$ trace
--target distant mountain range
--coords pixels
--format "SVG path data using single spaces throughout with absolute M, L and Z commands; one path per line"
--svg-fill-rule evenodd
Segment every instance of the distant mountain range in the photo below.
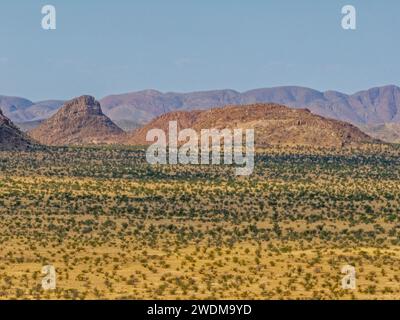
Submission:
M 348 122 L 357 126 L 367 133 L 377 138 L 391 142 L 400 142 L 400 88 L 396 86 L 384 86 L 358 92 L 350 95 L 335 91 L 322 92 L 304 87 L 289 86 L 253 90 L 241 93 L 233 90 L 222 90 L 186 93 L 164 93 L 153 90 L 148 90 L 117 95 L 108 96 L 100 100 L 104 114 L 126 130 L 134 129 L 147 123 L 160 115 L 173 111 L 183 111 L 202 110 L 230 105 L 246 105 L 256 103 L 275 103 L 284 105 L 294 108 L 307 108 L 314 113 L 325 117 Z M 0 107 L 9 118 L 22 127 L 26 126 L 31 127 L 37 125 L 41 120 L 51 117 L 65 102 L 56 100 L 44 101 L 35 103 L 23 98 L 0 96 Z
M 35 103 L 29 100 L 22 98 L 16 97 L 0 96 L 0 108 L 7 117 L 11 120 L 16 123 L 32 122 L 33 121 L 47 119 L 52 115 L 63 105 L 64 101 L 53 100 L 37 102 Z
M 68 101 L 53 115 L 48 119 L 44 120 L 35 128 L 24 133 L 19 129 L 0 111 L 0 151 L 9 150 L 19 150 L 24 151 L 45 145 L 49 146 L 110 144 L 143 145 L 153 143 L 146 141 L 146 135 L 150 129 L 164 129 L 167 135 L 169 125 L 171 121 L 177 121 L 179 131 L 190 127 L 200 134 L 202 129 L 254 129 L 255 135 L 255 145 L 259 147 L 265 147 L 273 145 L 288 146 L 335 147 L 355 146 L 367 143 L 380 143 L 349 123 L 326 118 L 313 114 L 307 109 L 294 109 L 281 105 L 269 103 L 260 103 L 248 105 L 235 105 L 207 110 L 181 111 L 169 112 L 158 117 L 146 125 L 129 133 L 125 132 L 103 113 L 99 102 L 93 96 L 81 96 Z

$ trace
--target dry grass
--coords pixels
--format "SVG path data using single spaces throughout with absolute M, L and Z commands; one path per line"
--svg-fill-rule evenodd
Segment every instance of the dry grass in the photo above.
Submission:
M 259 151 L 255 175 L 250 179 L 235 179 L 232 173 L 233 168 L 223 167 L 180 166 L 150 167 L 145 163 L 142 150 L 104 149 L 55 149 L 27 154 L 0 152 L 0 299 L 7 299 L 332 299 L 400 299 L 400 253 L 399 248 L 400 169 L 397 149 L 380 146 L 378 150 L 343 150 L 339 152 L 318 150 L 288 150 L 276 149 Z M 57 272 L 57 290 L 44 292 L 41 287 L 41 267 L 48 264 L 54 265 Z M 353 291 L 341 289 L 341 267 L 350 264 L 357 269 L 357 289 Z

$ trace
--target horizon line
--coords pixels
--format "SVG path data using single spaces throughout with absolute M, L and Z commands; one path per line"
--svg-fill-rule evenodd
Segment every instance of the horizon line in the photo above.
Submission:
M 299 85 L 282 85 L 267 87 L 260 87 L 247 90 L 240 91 L 235 89 L 230 88 L 216 89 L 203 89 L 187 91 L 164 91 L 152 88 L 142 89 L 123 92 L 117 93 L 111 93 L 101 97 L 102 98 L 97 98 L 96 95 L 88 93 L 75 95 L 71 98 L 62 99 L 58 98 L 50 98 L 35 100 L 18 95 L 12 95 L 0 94 L 0 97 L 15 98 L 24 99 L 29 101 L 35 104 L 42 102 L 51 101 L 61 101 L 65 102 L 80 96 L 87 95 L 92 96 L 99 100 L 114 96 L 126 95 L 136 93 L 140 93 L 148 91 L 156 92 L 162 94 L 181 94 L 204 93 L 209 92 L 228 91 L 232 91 L 236 93 L 241 94 L 247 93 L 252 91 L 268 89 L 291 88 L 296 88 L 312 90 L 321 93 L 336 92 L 350 96 L 354 95 L 358 93 L 368 91 L 373 89 L 389 87 L 393 87 L 400 88 L 400 85 L 390 84 L 376 85 L 368 88 L 355 91 L 353 93 L 349 93 L 338 90 L 332 89 L 321 90 L 310 87 Z

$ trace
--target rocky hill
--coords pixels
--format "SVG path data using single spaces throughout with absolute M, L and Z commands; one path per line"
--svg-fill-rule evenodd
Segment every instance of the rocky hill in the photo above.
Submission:
M 0 109 L 0 151 L 6 151 L 18 150 L 23 151 L 31 149 L 35 145 L 32 140 L 19 130 L 8 118 L 4 116 Z
M 308 109 L 291 109 L 285 106 L 274 104 L 254 104 L 250 105 L 230 106 L 203 111 L 181 112 L 173 112 L 160 116 L 142 128 L 136 130 L 129 135 L 124 142 L 127 144 L 144 145 L 151 143 L 146 141 L 146 133 L 152 129 L 161 129 L 168 133 L 169 121 L 178 121 L 178 129 L 193 128 L 198 132 L 202 129 L 209 129 L 240 128 L 244 129 L 255 128 L 255 142 L 257 146 L 279 145 L 296 146 L 294 145 L 325 147 L 340 147 L 346 145 L 354 145 L 362 143 L 371 143 L 376 141 L 352 125 L 344 122 L 329 119 L 313 114 Z
M 123 130 L 113 123 L 108 117 L 103 114 L 100 104 L 94 97 L 88 96 L 82 96 L 66 103 L 57 113 L 47 120 L 42 123 L 36 128 L 28 132 L 31 137 L 43 144 L 48 145 L 77 145 L 100 144 L 112 143 L 119 135 L 123 134 Z

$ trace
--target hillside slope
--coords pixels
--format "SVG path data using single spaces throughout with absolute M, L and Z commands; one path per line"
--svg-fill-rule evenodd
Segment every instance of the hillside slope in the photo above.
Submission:
M 170 121 L 177 121 L 179 130 L 187 128 L 194 128 L 198 133 L 202 129 L 222 129 L 227 128 L 231 129 L 240 128 L 244 129 L 251 128 L 255 129 L 255 142 L 257 146 L 280 145 L 296 146 L 294 145 L 321 147 L 338 147 L 363 143 L 371 143 L 376 141 L 352 125 L 341 121 L 327 119 L 313 114 L 307 109 L 291 109 L 285 106 L 274 104 L 254 104 L 252 105 L 228 106 L 205 111 L 179 112 L 173 112 L 159 117 L 142 128 L 134 131 L 125 139 L 124 144 L 145 145 L 151 143 L 146 141 L 147 132 L 152 129 L 163 129 L 167 134 Z
M 31 149 L 35 145 L 32 140 L 19 130 L 8 118 L 4 116 L 0 109 L 0 151 L 11 150 L 20 150 L 22 151 Z

